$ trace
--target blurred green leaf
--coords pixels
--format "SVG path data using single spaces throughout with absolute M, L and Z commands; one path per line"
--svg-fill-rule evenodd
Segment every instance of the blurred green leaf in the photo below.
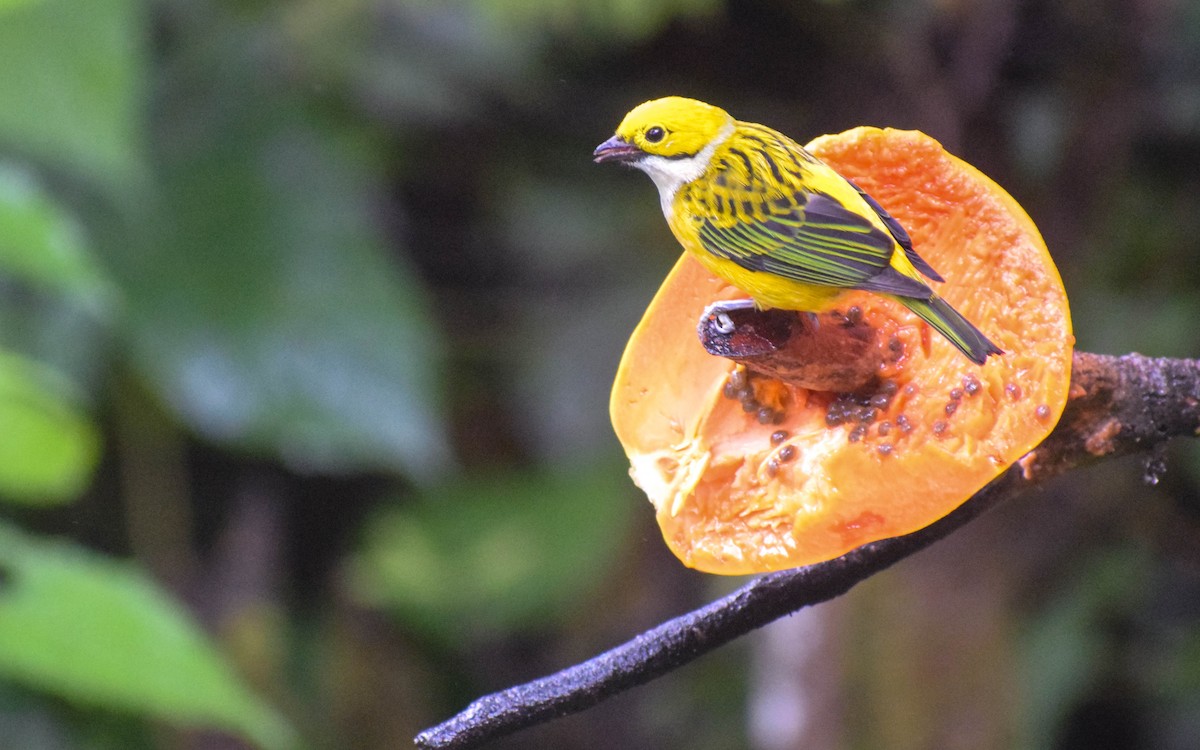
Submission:
M 395 471 L 430 481 L 450 462 L 437 391 L 440 354 L 425 295 L 401 257 L 390 257 L 378 211 L 383 188 L 370 159 L 377 155 L 369 138 L 318 110 L 271 75 L 278 62 L 262 51 L 270 45 L 198 41 L 198 49 L 186 51 L 163 88 L 180 93 L 166 99 L 160 142 L 171 145 L 160 176 L 159 200 L 125 230 L 108 234 L 103 243 L 125 292 L 136 362 L 178 414 L 205 437 L 281 458 L 302 471 Z M 208 91 L 203 98 L 185 92 Z
M 129 0 L 44 0 L 6 8 L 0 34 L 0 146 L 56 166 L 74 169 L 102 184 L 117 185 L 140 174 L 138 99 L 141 93 L 142 4 Z
M 31 4 L 36 2 L 40 2 L 43 0 L 0 0 L 0 13 L 25 5 Z
M 245 688 L 209 642 L 174 602 L 133 568 L 64 544 L 36 540 L 0 523 L 0 669 L 2 678 L 60 695 L 69 700 L 148 715 L 187 725 L 215 728 L 237 733 L 268 749 L 293 747 L 293 733 L 280 717 Z
M 85 244 L 81 228 L 65 210 L 40 188 L 28 172 L 0 163 L 0 276 L 7 275 L 65 295 L 94 315 L 101 315 L 111 308 L 115 291 L 98 267 Z
M 388 510 L 369 522 L 366 540 L 353 565 L 353 584 L 358 595 L 370 604 L 388 608 L 433 637 L 450 640 L 484 632 L 499 632 L 518 627 L 543 626 L 570 612 L 570 605 L 586 598 L 590 589 L 617 567 L 632 504 L 626 472 L 606 462 L 603 468 L 556 474 L 516 473 L 454 483 L 428 495 L 412 507 Z
M 112 306 L 115 292 L 95 264 L 84 243 L 81 230 L 72 217 L 47 195 L 27 172 L 0 163 L 0 277 L 49 292 L 55 301 L 36 305 L 21 295 L 6 295 L 3 301 L 6 344 L 22 343 L 30 349 L 71 349 L 83 321 L 74 317 L 71 331 L 61 330 L 61 307 L 76 307 L 94 318 L 103 317 Z M 0 498 L 13 502 L 44 504 L 67 502 L 78 496 L 87 484 L 97 458 L 99 442 L 93 423 L 78 409 L 79 396 L 59 370 L 10 353 L 0 352 L 0 423 L 6 427 L 0 438 Z M 53 338 L 50 347 L 38 346 L 43 338 Z
M 233 139 L 172 174 L 166 188 L 169 204 L 163 214 L 175 220 L 151 250 L 131 260 L 146 283 L 130 304 L 139 361 L 191 424 L 210 437 L 273 452 L 301 468 L 326 470 L 389 469 L 427 478 L 446 465 L 449 447 L 440 425 L 434 375 L 439 357 L 423 294 L 401 266 L 387 260 L 369 216 L 365 174 L 311 134 L 294 131 L 262 145 Z
M 78 410 L 72 390 L 56 371 L 13 354 L 0 352 L 0 425 L 5 426 L 0 432 L 0 499 L 28 504 L 49 504 L 73 500 L 85 488 L 97 458 L 99 442 L 95 429 L 88 418 Z

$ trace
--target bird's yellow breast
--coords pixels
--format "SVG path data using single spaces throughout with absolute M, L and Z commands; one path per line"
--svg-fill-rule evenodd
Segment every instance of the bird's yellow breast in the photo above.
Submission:
M 707 251 L 699 241 L 697 225 L 692 219 L 695 214 L 677 213 L 678 219 L 668 216 L 668 221 L 676 237 L 682 246 L 695 257 L 713 274 L 746 292 L 761 308 L 777 308 L 817 312 L 823 311 L 834 305 L 845 290 L 834 287 L 814 285 L 795 281 L 776 274 L 747 269 L 731 260 L 719 257 Z

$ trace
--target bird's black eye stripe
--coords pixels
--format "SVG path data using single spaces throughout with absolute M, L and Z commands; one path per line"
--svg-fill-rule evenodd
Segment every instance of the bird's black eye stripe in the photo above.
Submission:
M 645 132 L 645 138 L 647 142 L 654 143 L 660 142 L 665 137 L 666 131 L 660 126 L 653 126 Z

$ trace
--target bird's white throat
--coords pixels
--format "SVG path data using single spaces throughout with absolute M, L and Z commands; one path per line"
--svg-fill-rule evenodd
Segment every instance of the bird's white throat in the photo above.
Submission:
M 655 155 L 646 156 L 633 164 L 637 168 L 648 174 L 658 189 L 663 212 L 669 217 L 674 196 L 681 186 L 701 177 L 707 168 L 716 149 L 732 135 L 735 127 L 733 122 L 728 122 L 711 141 L 694 156 L 678 158 L 668 158 Z

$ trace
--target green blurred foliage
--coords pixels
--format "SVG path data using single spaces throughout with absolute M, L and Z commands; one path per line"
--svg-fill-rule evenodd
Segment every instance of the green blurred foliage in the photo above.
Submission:
M 436 383 L 440 357 L 425 298 L 408 265 L 385 255 L 385 237 L 375 210 L 381 176 L 371 162 L 380 145 L 372 133 L 307 99 L 271 53 L 268 29 L 245 28 L 236 14 L 216 15 L 187 37 L 159 84 L 155 191 L 146 204 L 103 231 L 104 250 L 127 295 L 128 331 L 135 361 L 183 418 L 206 436 L 278 457 L 305 471 L 396 470 L 427 481 L 449 462 Z
M 96 317 L 108 316 L 114 304 L 114 290 L 87 245 L 78 222 L 41 187 L 28 172 L 0 164 L 0 266 L 10 281 L 24 282 L 42 291 L 61 295 Z
M 0 514 L 0 737 L 21 736 L 22 748 L 284 747 L 342 748 L 395 747 L 479 694 L 555 670 L 713 596 L 712 585 L 670 559 L 622 464 L 607 418 L 607 392 L 624 341 L 677 253 L 646 180 L 591 164 L 590 153 L 632 104 L 667 92 L 703 97 L 804 139 L 864 123 L 923 129 L 1006 186 L 1036 219 L 1064 273 L 1083 349 L 1196 356 L 1200 261 L 1200 7 L 1193 3 L 854 2 L 761 0 L 339 0 L 0 0 Z M 988 675 L 968 673 L 960 704 L 948 654 L 982 654 L 1024 668 L 1002 675 L 1026 700 L 992 700 L 984 726 L 1004 729 L 973 746 L 1073 749 L 1092 707 L 1114 699 L 1144 724 L 1145 747 L 1190 748 L 1200 731 L 1195 543 L 1200 536 L 1200 450 L 1183 447 L 1155 492 L 1131 485 L 1141 470 L 1123 465 L 1056 489 L 1053 512 L 1015 524 L 999 546 L 964 551 L 962 561 L 1010 570 L 998 598 L 1014 628 L 968 626 L 980 643 L 910 643 L 935 631 L 894 625 L 916 608 L 939 620 L 937 579 L 902 585 L 885 578 L 887 618 L 862 618 L 842 635 L 866 657 L 829 671 L 850 693 L 841 720 L 875 728 L 903 706 L 916 739 L 938 735 Z M 741 718 L 751 678 L 740 646 L 592 712 L 498 743 L 497 747 L 727 747 L 751 744 Z
M 225 663 L 185 614 L 140 572 L 67 545 L 34 540 L 4 524 L 0 528 L 0 570 L 4 571 L 3 593 L 0 597 L 0 675 L 19 683 L 38 687 L 75 700 L 150 713 L 186 723 L 222 727 L 242 733 L 266 749 L 295 746 L 295 739 L 279 717 L 243 688 Z
M 43 0 L 1 7 L 0 38 L 0 88 L 0 139 L 17 153 L 114 189 L 139 175 L 140 159 L 139 107 L 141 103 L 144 63 L 138 53 L 142 48 L 141 5 L 133 0 L 101 0 L 80 4 L 65 0 Z
M 554 628 L 577 616 L 590 590 L 610 574 L 628 524 L 628 504 L 618 502 L 626 479 L 618 466 L 607 463 L 555 475 L 523 474 L 496 476 L 439 487 L 407 506 L 385 509 L 371 520 L 359 557 L 353 561 L 351 587 L 368 605 L 390 609 L 411 626 L 447 648 L 495 637 L 506 632 Z
M 87 329 L 89 320 L 98 323 L 108 319 L 114 305 L 115 292 L 83 240 L 80 226 L 25 171 L 0 166 L 0 288 L 7 292 L 0 304 L 0 320 L 4 321 L 1 343 L 66 368 L 78 363 L 76 357 L 54 353 L 63 349 L 60 334 Z M 86 488 L 100 448 L 95 426 L 81 408 L 85 400 L 77 384 L 58 367 L 0 348 L 0 424 L 6 426 L 0 438 L 0 496 L 16 502 L 40 504 L 70 502 Z
M 86 487 L 98 453 L 98 436 L 91 422 L 79 409 L 69 384 L 53 369 L 13 354 L 0 353 L 0 424 L 5 425 L 0 441 L 0 495 L 14 502 L 39 504 L 67 502 L 76 498 Z

